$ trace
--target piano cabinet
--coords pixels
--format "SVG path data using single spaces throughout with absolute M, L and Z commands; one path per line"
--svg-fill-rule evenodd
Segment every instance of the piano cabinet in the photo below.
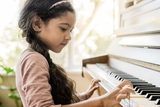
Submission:
M 127 107 L 160 107 L 160 97 L 155 100 L 150 100 L 143 95 L 142 93 L 156 93 L 160 94 L 159 90 L 160 86 L 160 0 L 143 0 L 137 4 L 127 8 L 127 9 L 119 14 L 120 21 L 119 28 L 115 30 L 114 34 L 116 35 L 109 46 L 106 50 L 106 55 L 97 56 L 90 58 L 83 59 L 82 64 L 82 76 L 90 80 L 93 78 L 99 78 L 102 80 L 99 84 L 98 95 L 102 95 L 110 91 L 116 87 L 119 83 L 125 79 L 129 80 L 133 83 L 135 88 L 143 89 L 141 93 L 140 93 L 136 92 L 136 95 L 131 95 L 131 101 L 122 100 L 118 106 Z

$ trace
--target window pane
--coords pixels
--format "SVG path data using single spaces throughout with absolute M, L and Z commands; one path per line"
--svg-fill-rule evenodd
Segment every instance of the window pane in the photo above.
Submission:
M 76 11 L 77 19 L 71 42 L 70 41 L 69 45 L 64 48 L 61 53 L 55 54 L 57 53 L 50 52 L 54 62 L 66 68 L 81 68 L 82 60 L 83 59 L 91 57 L 98 55 L 105 54 L 108 46 L 111 41 L 113 37 L 113 31 L 115 27 L 114 20 L 115 22 L 114 5 L 114 1 L 116 0 L 72 0 L 73 5 Z M 0 6 L 0 11 L 2 18 L 1 16 L 0 25 L 0 50 L 4 50 L 0 52 L 0 64 L 4 64 L 8 66 L 15 67 L 15 66 L 20 55 L 26 45 L 26 42 L 21 38 L 21 34 L 20 30 L 17 25 L 17 21 L 20 9 L 22 6 L 25 0 L 4 0 L 6 1 L 1 1 Z
M 74 30 L 74 35 L 72 40 L 72 44 L 70 47 L 69 52 L 72 52 L 72 54 L 70 54 L 74 56 L 69 56 L 70 59 L 73 60 L 71 65 L 78 66 L 81 68 L 82 60 L 86 58 L 93 57 L 98 55 L 102 55 L 106 54 L 106 51 L 113 37 L 113 32 L 115 27 L 114 24 L 115 19 L 114 14 L 115 16 L 114 5 L 114 0 L 73 0 L 73 4 L 75 8 L 77 15 L 77 20 L 76 27 Z

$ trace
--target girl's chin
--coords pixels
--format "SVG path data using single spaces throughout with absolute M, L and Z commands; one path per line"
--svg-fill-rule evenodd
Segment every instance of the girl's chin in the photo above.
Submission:
M 60 53 L 61 52 L 63 48 L 59 48 L 59 49 L 54 50 L 56 49 L 52 50 L 52 49 L 50 50 L 56 53 Z

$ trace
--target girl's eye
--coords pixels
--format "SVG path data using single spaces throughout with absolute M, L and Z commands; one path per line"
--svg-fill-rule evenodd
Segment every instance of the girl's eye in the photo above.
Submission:
M 70 31 L 72 34 L 73 30 L 73 29 L 71 29 Z
M 66 28 L 61 28 L 61 29 L 63 32 L 67 30 Z

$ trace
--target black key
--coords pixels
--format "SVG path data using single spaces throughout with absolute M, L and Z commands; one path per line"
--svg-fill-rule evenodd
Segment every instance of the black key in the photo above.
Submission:
M 117 76 L 122 77 L 126 78 L 124 77 L 128 78 L 126 77 L 131 78 L 137 78 L 133 76 L 128 74 L 123 74 L 125 73 L 121 74 L 123 73 L 119 74 L 117 72 Z
M 157 99 L 155 103 L 156 105 L 160 105 L 160 99 Z
M 118 76 L 114 77 L 118 80 L 125 80 L 121 77 Z
M 136 82 L 138 83 L 143 82 L 144 84 L 145 81 L 140 80 L 136 78 L 122 78 L 130 81 L 133 82 L 131 83 Z
M 137 86 L 133 89 L 136 91 L 140 88 L 146 88 L 151 87 L 155 87 L 155 85 L 150 85 L 148 86 Z
M 147 86 L 145 87 L 152 86 L 156 86 L 149 83 L 132 83 L 134 88 L 137 86 Z
M 116 78 L 116 75 L 112 73 L 110 75 L 115 78 Z
M 131 81 L 132 84 L 137 83 L 147 83 L 149 82 L 137 81 Z
M 132 83 L 138 86 L 143 86 L 152 85 L 154 84 L 148 83 Z
M 137 79 L 137 80 L 139 79 L 131 76 L 128 76 L 124 77 L 126 76 L 121 76 L 117 75 L 117 76 L 122 78 L 125 79 Z
M 142 93 L 140 92 L 150 90 L 148 91 L 153 90 L 158 91 L 156 90 L 160 91 L 160 89 L 143 89 L 143 90 L 136 92 L 138 93 Z M 145 96 L 147 94 L 146 92 Z
M 135 92 L 139 93 L 143 90 L 160 90 L 160 88 L 158 87 L 142 87 L 144 88 L 140 88 Z
M 132 76 L 125 76 L 117 75 L 118 78 L 127 79 L 127 80 L 132 79 L 137 79 L 137 80 L 139 79 Z
M 160 93 L 147 93 L 145 96 L 145 98 L 148 98 L 152 95 L 160 95 Z
M 160 90 L 142 90 L 140 93 L 140 95 L 146 95 L 148 93 L 160 93 Z
M 131 77 L 129 78 L 128 79 L 128 80 L 133 81 L 145 81 L 138 78 L 134 77 L 133 78 Z M 126 76 L 126 78 L 127 78 L 127 77 Z
M 150 101 L 156 100 L 156 99 L 160 98 L 160 95 L 151 95 L 149 98 Z
M 116 76 L 125 77 L 134 77 L 132 75 L 122 72 L 115 72 L 114 73 L 118 75 Z

